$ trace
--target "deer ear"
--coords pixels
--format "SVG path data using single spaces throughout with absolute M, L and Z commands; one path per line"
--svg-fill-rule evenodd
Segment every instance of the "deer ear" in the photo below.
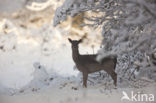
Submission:
M 77 42 L 81 43 L 83 40 L 81 39 Z
M 71 44 L 72 42 L 72 41 L 69 37 L 68 39 Z

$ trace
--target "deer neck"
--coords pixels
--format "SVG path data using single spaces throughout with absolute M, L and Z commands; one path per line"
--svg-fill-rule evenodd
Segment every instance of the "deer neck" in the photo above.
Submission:
M 74 62 L 77 62 L 79 59 L 80 54 L 79 53 L 78 47 L 76 48 L 72 47 L 72 55 Z

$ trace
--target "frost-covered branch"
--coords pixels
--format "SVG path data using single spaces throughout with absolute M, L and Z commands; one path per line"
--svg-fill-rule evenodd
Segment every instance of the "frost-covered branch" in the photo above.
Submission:
M 110 55 L 117 55 L 121 57 L 121 55 L 127 54 L 131 53 L 131 58 L 134 58 L 134 55 L 139 55 L 135 53 L 138 52 L 144 56 L 140 56 L 141 60 L 137 63 L 141 67 L 145 69 L 148 64 L 151 64 L 149 68 L 155 68 L 155 64 L 153 57 L 155 58 L 156 48 L 156 1 L 154 0 L 83 0 L 65 0 L 65 1 L 61 7 L 57 8 L 54 19 L 54 26 L 55 26 L 62 22 L 66 20 L 67 16 L 71 16 L 72 17 L 81 13 L 84 12 L 86 13 L 84 22 L 81 26 L 91 26 L 95 27 L 102 26 L 102 32 L 103 38 L 102 47 L 103 47 L 99 52 L 98 60 Z M 136 61 L 133 59 L 133 63 L 134 65 Z M 90 11 L 91 13 L 87 12 Z M 94 13 L 93 15 L 91 14 Z

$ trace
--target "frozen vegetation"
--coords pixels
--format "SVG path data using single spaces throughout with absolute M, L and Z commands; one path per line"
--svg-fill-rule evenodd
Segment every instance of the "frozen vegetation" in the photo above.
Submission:
M 102 45 L 101 43 L 102 49 L 98 51 L 99 56 L 97 58 L 98 62 L 99 61 L 103 58 L 110 55 L 117 55 L 119 59 L 129 59 L 124 63 L 122 60 L 118 62 L 120 67 L 118 69 L 122 69 L 121 71 L 123 71 L 123 67 L 128 66 L 125 72 L 120 73 L 125 75 L 125 73 L 130 72 L 131 75 L 126 75 L 130 80 L 131 76 L 134 76 L 141 75 L 146 77 L 152 79 L 156 80 L 155 76 L 155 72 L 156 56 L 156 9 L 156 2 L 153 0 L 145 1 L 147 0 L 65 0 L 62 6 L 58 7 L 56 10 L 54 20 L 54 26 L 55 26 L 66 20 L 68 16 L 74 17 L 75 16 L 85 12 L 86 13 L 93 13 L 97 15 L 94 15 L 88 14 L 84 16 L 84 22 L 80 25 L 83 26 L 87 26 L 97 28 L 97 27 L 101 27 L 102 31 L 103 39 Z
M 77 0 L 20 0 L 15 0 L 12 5 L 11 0 L 6 0 L 3 4 L 0 0 L 0 11 L 2 15 L 0 15 L 0 103 L 96 103 L 94 102 L 101 103 L 105 102 L 108 103 L 128 103 L 131 101 L 121 101 L 122 93 L 124 91 L 130 94 L 132 90 L 136 93 L 145 93 L 154 94 L 156 99 L 156 22 L 156 2 L 153 0 Z M 81 54 L 93 54 L 98 53 L 97 61 L 99 61 L 103 58 L 109 55 L 118 55 L 118 60 L 116 70 L 118 77 L 117 88 L 114 87 L 112 78 L 104 71 L 94 73 L 89 75 L 88 82 L 88 88 L 86 89 L 82 87 L 82 75 L 76 68 L 72 59 L 71 46 L 67 39 L 69 37 L 75 39 L 84 38 L 84 42 L 81 44 L 79 49 Z M 83 22 L 77 27 L 84 28 L 80 29 L 72 27 L 72 22 L 68 21 L 80 14 L 84 13 Z M 60 25 L 66 21 L 66 24 Z M 98 34 L 103 36 L 95 36 Z M 103 40 L 102 43 L 98 41 Z

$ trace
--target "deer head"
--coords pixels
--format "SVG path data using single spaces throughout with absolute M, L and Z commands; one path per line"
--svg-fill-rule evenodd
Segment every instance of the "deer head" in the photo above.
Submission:
M 78 44 L 82 42 L 82 39 L 78 40 L 71 40 L 69 37 L 68 39 L 71 44 L 72 44 L 72 48 L 78 48 Z

